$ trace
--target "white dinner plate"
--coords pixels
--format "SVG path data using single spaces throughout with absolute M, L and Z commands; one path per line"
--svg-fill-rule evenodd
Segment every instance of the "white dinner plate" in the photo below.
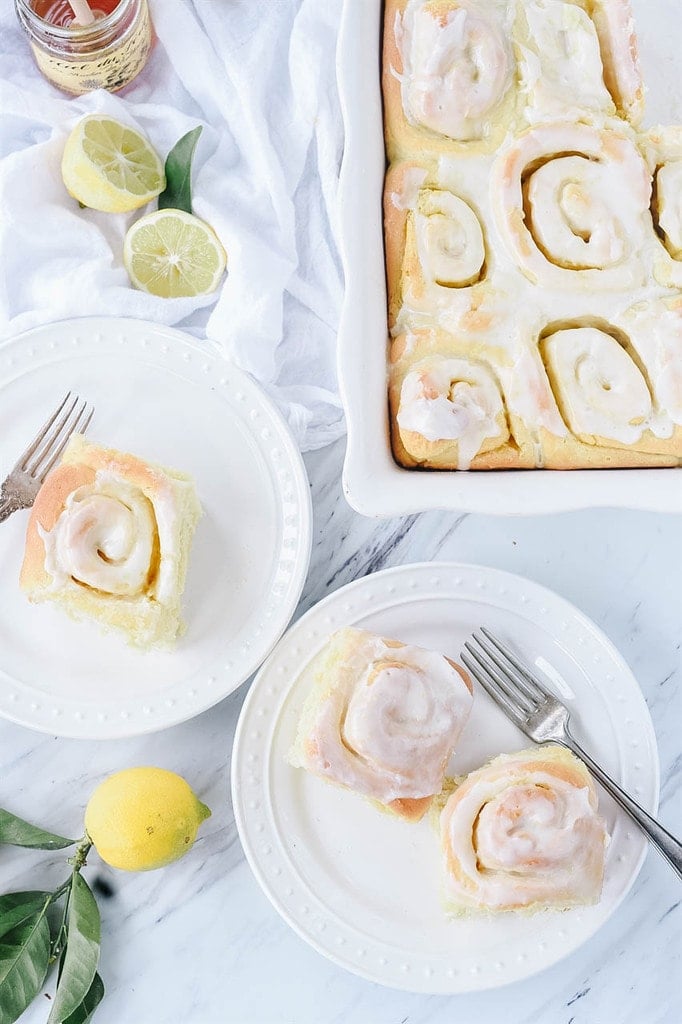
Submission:
M 310 491 L 301 457 L 282 418 L 258 386 L 206 344 L 201 345 L 176 330 L 136 320 L 91 318 L 56 323 L 28 332 L 0 346 L 0 480 L 69 388 L 97 407 L 87 435 L 92 440 L 189 473 L 194 478 L 204 511 L 194 539 L 183 605 L 187 629 L 174 650 L 139 653 L 114 633 L 104 634 L 92 622 L 74 622 L 53 604 L 30 605 L 17 585 L 29 512 L 15 512 L 0 528 L 0 714 L 23 725 L 63 736 L 98 738 L 130 736 L 167 727 L 196 715 L 232 692 L 259 666 L 288 624 L 296 606 L 308 568 L 311 542 Z
M 634 882 L 647 850 L 646 839 L 603 792 L 599 804 L 611 835 L 602 898 L 598 906 L 526 916 L 513 914 L 448 919 L 440 902 L 440 862 L 437 838 L 429 819 L 415 825 L 377 812 L 367 801 L 286 764 L 305 693 L 297 678 L 333 630 L 353 624 L 411 643 L 428 646 L 457 658 L 466 637 L 482 623 L 512 643 L 573 709 L 576 735 L 603 765 L 649 811 L 657 808 L 659 776 L 655 735 L 643 695 L 623 659 L 597 627 L 572 605 L 539 585 L 501 571 L 468 565 L 434 563 L 409 565 L 376 573 L 343 587 L 314 607 L 287 632 L 253 683 L 239 720 L 232 762 L 232 787 L 235 816 L 246 855 L 258 882 L 283 918 L 312 946 L 339 965 L 376 983 L 426 993 L 455 993 L 492 988 L 530 976 L 577 949 L 611 916 Z M 456 775 L 471 771 L 496 754 L 532 746 L 479 688 L 475 693 L 474 707 L 449 770 Z

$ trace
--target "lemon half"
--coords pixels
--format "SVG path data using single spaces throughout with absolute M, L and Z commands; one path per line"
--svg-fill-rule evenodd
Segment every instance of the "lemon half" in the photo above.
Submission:
M 125 238 L 123 261 L 132 282 L 138 289 L 166 298 L 208 294 L 216 289 L 225 270 L 227 259 L 224 249 L 211 227 L 195 216 L 178 210 L 164 209 L 145 215 L 131 226 Z
M 138 209 L 160 194 L 166 185 L 163 163 L 149 142 L 141 133 L 109 117 L 90 115 L 78 122 L 67 139 L 62 161 L 62 175 L 65 186 L 71 195 L 85 206 L 101 211 L 119 213 Z
M 193 845 L 200 825 L 212 812 L 197 798 L 186 781 L 173 772 L 153 767 L 138 767 L 117 772 L 102 782 L 93 793 L 86 808 L 85 821 L 86 833 L 102 859 L 115 868 L 130 871 L 152 870 L 166 865 L 182 857 Z

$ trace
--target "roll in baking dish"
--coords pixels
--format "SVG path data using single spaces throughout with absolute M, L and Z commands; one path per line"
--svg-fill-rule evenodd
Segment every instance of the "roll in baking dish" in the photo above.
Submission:
M 682 130 L 676 126 L 640 131 L 644 94 L 629 3 L 624 0 L 387 0 L 385 7 L 383 77 L 387 168 L 384 209 L 388 297 L 390 414 L 394 456 L 402 466 L 444 469 L 581 468 L 678 465 L 682 460 L 682 228 L 679 205 Z

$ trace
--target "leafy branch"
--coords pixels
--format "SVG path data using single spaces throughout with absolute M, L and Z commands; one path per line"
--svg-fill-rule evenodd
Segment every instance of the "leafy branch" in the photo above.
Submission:
M 88 1024 L 104 994 L 104 987 L 97 970 L 99 960 L 101 927 L 99 910 L 94 896 L 81 873 L 92 845 L 87 837 L 79 841 L 65 838 L 42 830 L 0 808 L 0 843 L 37 849 L 56 850 L 76 845 L 75 853 L 69 860 L 72 870 L 70 876 L 52 892 L 30 891 L 11 893 L 0 896 L 0 1024 L 14 1024 L 43 986 L 51 965 L 59 960 L 57 989 L 47 1024 Z M 61 913 L 49 912 L 63 899 Z

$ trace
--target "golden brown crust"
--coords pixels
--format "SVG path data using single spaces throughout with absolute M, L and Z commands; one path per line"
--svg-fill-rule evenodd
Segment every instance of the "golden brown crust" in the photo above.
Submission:
M 422 170 L 417 163 L 404 163 L 391 166 L 387 172 L 384 191 L 384 227 L 386 270 L 388 302 L 388 320 L 389 332 L 393 328 L 402 305 L 402 267 L 408 212 L 407 206 L 397 201 L 396 197 L 402 194 L 407 176 L 412 169 Z
M 400 150 L 399 138 L 407 133 L 408 126 L 403 111 L 400 81 L 399 76 L 403 74 L 402 54 L 398 45 L 395 32 L 396 18 L 400 18 L 409 0 L 385 0 L 383 38 L 382 85 L 384 108 L 385 141 L 388 159 L 393 160 L 398 157 Z
M 49 474 L 39 491 L 31 510 L 27 529 L 24 558 L 20 574 L 20 586 L 25 592 L 30 593 L 45 587 L 50 583 L 50 577 L 45 569 L 45 548 L 40 530 L 48 532 L 53 528 L 63 509 L 68 495 L 79 487 L 92 483 L 95 477 L 95 471 L 89 466 L 82 464 L 67 464 L 61 463 Z

